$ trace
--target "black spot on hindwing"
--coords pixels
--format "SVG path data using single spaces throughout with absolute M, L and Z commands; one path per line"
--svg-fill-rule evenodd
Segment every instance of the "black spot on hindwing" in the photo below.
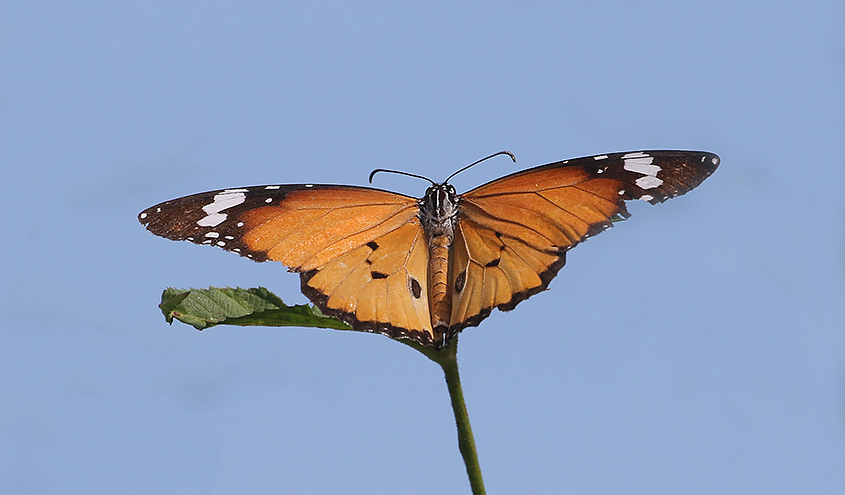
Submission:
M 366 244 L 366 245 L 372 249 L 374 251 L 378 249 L 379 247 L 378 243 L 374 241 L 371 241 Z
M 372 271 L 371 274 L 372 278 L 375 279 L 383 279 L 388 277 L 388 275 L 384 273 L 376 271 Z
M 485 267 L 495 267 L 499 265 L 500 260 L 501 259 L 497 258 L 485 264 Z
M 414 298 L 419 299 L 422 293 L 422 289 L 420 284 L 414 277 L 409 277 L 409 287 L 412 294 Z
M 460 293 L 465 286 L 466 280 L 466 270 L 464 270 L 456 277 L 454 288 L 456 293 Z

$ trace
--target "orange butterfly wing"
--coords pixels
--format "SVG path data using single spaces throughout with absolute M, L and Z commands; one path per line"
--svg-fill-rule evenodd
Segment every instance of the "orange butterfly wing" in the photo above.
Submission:
M 513 174 L 481 186 L 461 196 L 459 202 L 460 216 L 452 249 L 450 284 L 453 291 L 450 336 L 468 326 L 474 326 L 488 316 L 494 307 L 505 311 L 513 309 L 519 302 L 545 289 L 565 262 L 565 253 L 579 242 L 608 228 L 614 216 L 628 218 L 624 200 L 641 199 L 655 204 L 685 193 L 698 185 L 716 169 L 720 160 L 712 153 L 675 151 L 648 151 L 605 155 L 552 163 Z
M 258 261 L 279 261 L 301 275 L 302 292 L 326 314 L 340 318 L 359 330 L 382 333 L 394 338 L 409 337 L 428 346 L 433 340 L 428 302 L 427 277 L 428 248 L 418 218 L 419 208 L 415 198 L 375 189 L 346 186 L 316 185 L 285 185 L 281 186 L 262 186 L 209 192 L 172 200 L 150 208 L 139 214 L 139 220 L 154 234 L 172 239 L 214 245 Z

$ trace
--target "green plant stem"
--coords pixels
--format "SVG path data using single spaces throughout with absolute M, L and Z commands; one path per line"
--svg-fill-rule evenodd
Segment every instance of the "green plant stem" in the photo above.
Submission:
M 464 460 L 473 495 L 482 495 L 486 493 L 484 486 L 476 448 L 463 395 L 457 363 L 457 336 L 454 336 L 448 348 L 437 351 L 426 349 L 420 349 L 426 356 L 440 365 L 443 370 L 452 405 L 457 427 L 459 449 Z

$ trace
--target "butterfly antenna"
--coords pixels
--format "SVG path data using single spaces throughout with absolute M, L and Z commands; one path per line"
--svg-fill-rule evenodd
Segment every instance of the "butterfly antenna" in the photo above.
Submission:
M 501 155 L 508 155 L 512 159 L 515 164 L 516 158 L 511 152 L 507 151 L 501 151 L 481 159 L 474 162 L 455 172 L 447 178 L 444 182 L 445 183 L 458 174 L 470 168 L 475 165 L 492 158 Z
M 434 181 L 426 177 L 419 175 L 402 171 L 393 170 L 387 169 L 376 169 L 371 172 L 369 179 L 369 183 L 372 183 L 374 175 L 379 172 L 384 172 L 391 173 L 413 177 L 422 179 L 431 182 L 433 185 L 437 185 Z

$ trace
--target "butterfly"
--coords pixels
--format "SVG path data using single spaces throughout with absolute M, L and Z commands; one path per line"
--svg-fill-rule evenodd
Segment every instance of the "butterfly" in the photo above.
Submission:
M 713 153 L 692 151 L 635 151 L 559 161 L 507 175 L 459 195 L 447 180 L 440 184 L 418 175 L 432 183 L 421 199 L 374 188 L 340 185 L 270 185 L 218 190 L 170 200 L 144 210 L 137 218 L 150 232 L 163 237 L 219 247 L 256 261 L 278 261 L 300 275 L 301 291 L 326 314 L 349 323 L 356 330 L 380 333 L 395 339 L 404 338 L 439 349 L 465 327 L 476 326 L 496 308 L 506 312 L 534 294 L 545 290 L 564 264 L 566 252 L 580 242 L 608 228 L 613 220 L 628 218 L 625 200 L 641 200 L 656 204 L 690 191 L 716 170 L 721 159 Z

